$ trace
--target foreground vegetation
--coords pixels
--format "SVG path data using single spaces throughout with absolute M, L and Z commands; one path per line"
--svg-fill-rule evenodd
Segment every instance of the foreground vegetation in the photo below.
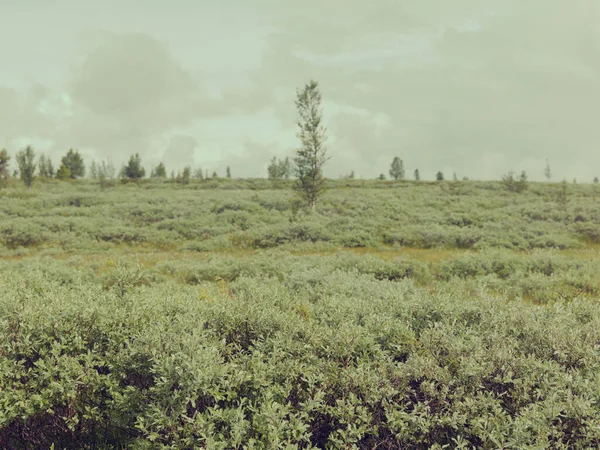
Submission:
M 507 192 L 500 184 L 471 182 L 403 183 L 332 181 L 315 214 L 307 213 L 293 200 L 284 182 L 213 180 L 184 186 L 159 182 L 104 187 L 85 182 L 40 184 L 29 191 L 14 185 L 0 191 L 0 340 L 0 447 L 5 448 L 262 448 L 515 448 L 598 448 L 600 442 L 600 267 L 595 247 L 600 220 L 593 186 L 570 186 L 566 203 L 559 195 L 561 186 L 534 184 L 524 193 Z

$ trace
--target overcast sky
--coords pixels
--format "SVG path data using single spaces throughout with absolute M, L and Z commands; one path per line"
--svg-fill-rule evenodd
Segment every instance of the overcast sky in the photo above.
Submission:
M 296 88 L 313 78 L 320 83 L 331 158 L 325 174 L 334 178 L 352 171 L 367 179 L 387 172 L 393 156 L 401 156 L 409 174 L 418 167 L 423 177 L 432 180 L 437 170 L 480 179 L 499 178 L 507 171 L 527 169 L 532 179 L 542 179 L 546 157 L 550 162 L 555 178 L 590 180 L 600 173 L 600 8 L 599 0 L 374 0 L 305 0 L 301 1 L 249 0 L 134 0 L 0 0 L 0 145 L 13 153 L 29 143 L 56 161 L 71 147 L 79 149 L 87 160 L 109 158 L 119 164 L 138 151 L 147 167 L 164 160 L 169 171 L 188 164 L 223 173 L 228 164 L 234 176 L 265 176 L 270 157 L 292 155 L 296 144 L 294 99 Z

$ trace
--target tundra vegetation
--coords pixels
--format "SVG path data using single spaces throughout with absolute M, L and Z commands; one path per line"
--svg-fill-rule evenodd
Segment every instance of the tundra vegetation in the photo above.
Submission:
M 527 183 L 528 189 L 515 189 L 519 182 L 438 181 L 326 180 L 316 211 L 299 198 L 276 160 L 272 180 L 190 177 L 183 183 L 158 168 L 153 179 L 140 179 L 139 159 L 134 157 L 124 169 L 132 180 L 114 181 L 114 167 L 96 165 L 97 179 L 39 179 L 29 188 L 10 178 L 0 195 L 0 448 L 110 449 L 373 448 L 587 449 L 600 447 L 600 291 L 600 211 L 594 184 Z

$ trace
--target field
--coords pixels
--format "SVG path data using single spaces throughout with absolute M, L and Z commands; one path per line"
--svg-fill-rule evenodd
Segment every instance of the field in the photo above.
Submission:
M 30 191 L 14 183 L 0 191 L 0 448 L 185 449 L 299 448 L 416 449 L 587 449 L 600 447 L 600 196 L 597 185 L 534 183 L 524 193 L 509 192 L 501 183 L 468 181 L 404 182 L 332 180 L 314 215 L 297 203 L 288 183 L 256 179 L 195 181 L 186 186 L 156 180 L 105 186 L 89 181 L 36 183 Z

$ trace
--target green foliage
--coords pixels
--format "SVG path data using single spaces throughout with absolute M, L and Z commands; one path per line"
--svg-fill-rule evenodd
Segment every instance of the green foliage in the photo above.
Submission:
M 391 167 L 389 173 L 392 179 L 396 180 L 396 181 L 400 180 L 404 180 L 405 176 L 405 172 L 404 165 L 403 161 L 398 157 L 394 157 L 393 162 L 392 160 Z
M 167 178 L 166 170 L 165 166 L 163 162 L 161 162 L 152 170 L 151 174 L 151 178 Z
M 552 176 L 551 168 L 548 160 L 546 158 L 546 165 L 544 170 L 544 174 L 549 182 Z
M 415 168 L 414 175 L 414 180 L 416 181 L 420 181 L 420 173 L 418 167 L 416 170 Z
M 27 146 L 24 150 L 19 151 L 16 156 L 16 160 L 19 168 L 20 178 L 24 183 L 26 187 L 30 188 L 32 185 L 35 178 L 36 165 L 35 160 L 35 152 L 31 146 Z
M 321 270 L 335 263 L 333 258 L 314 268 L 318 255 L 303 262 L 299 259 L 287 278 L 263 277 L 259 271 L 228 281 L 218 275 L 229 270 L 229 263 L 196 265 L 212 270 L 213 280 L 188 286 L 169 280 L 160 281 L 135 264 L 113 263 L 103 277 L 81 269 L 81 259 L 19 265 L 0 263 L 4 276 L 0 282 L 0 386 L 4 386 L 0 411 L 0 446 L 7 448 L 369 448 L 596 448 L 600 445 L 598 375 L 600 367 L 600 308 L 597 303 L 575 300 L 541 307 L 519 302 L 508 302 L 479 292 L 466 298 L 461 288 L 448 287 L 432 294 L 408 280 L 388 281 L 387 273 L 397 265 L 342 257 L 337 265 L 345 270 Z
M 315 211 L 317 202 L 325 191 L 325 182 L 322 171 L 325 163 L 329 159 L 325 145 L 326 131 L 322 123 L 321 99 L 322 99 L 317 81 L 311 80 L 302 91 L 297 90 L 297 98 L 295 103 L 298 111 L 298 130 L 297 135 L 301 142 L 301 146 L 297 150 L 297 155 L 295 159 L 295 173 L 297 180 L 295 187 L 302 199 Z
M 229 166 L 227 166 L 226 171 L 226 178 L 231 178 L 231 171 Z
M 516 176 L 512 171 L 503 176 L 502 180 L 503 184 L 508 191 L 514 192 L 521 193 L 528 189 L 529 185 L 527 179 L 527 173 L 524 171 L 522 171 L 518 179 L 514 177 Z
M 136 180 L 142 179 L 145 175 L 145 170 L 141 163 L 141 158 L 137 152 L 135 155 L 131 155 L 127 165 L 123 167 L 123 177 L 132 180 Z
M 181 183 L 184 185 L 188 185 L 190 181 L 191 169 L 191 167 L 190 166 L 186 166 L 183 170 L 183 172 L 181 178 Z
M 44 155 L 40 155 L 38 161 L 38 173 L 40 177 L 49 178 L 53 178 L 55 174 L 54 167 L 50 158 Z
M 289 179 L 292 173 L 292 164 L 288 156 L 283 160 L 276 157 L 273 157 L 267 169 L 268 173 L 268 178 L 272 180 Z
M 204 172 L 202 168 L 198 168 L 194 171 L 193 178 L 200 180 L 204 180 L 205 179 L 204 174 Z
M 4 186 L 7 182 L 9 174 L 8 170 L 10 158 L 6 149 L 2 149 L 0 152 L 0 187 Z
M 438 171 L 436 174 L 436 181 L 444 181 L 444 175 L 442 171 Z
M 61 163 L 61 165 L 57 171 L 56 174 L 56 178 L 62 181 L 67 180 L 72 178 L 69 168 L 63 163 Z
M 70 176 L 73 179 L 85 176 L 85 166 L 82 158 L 78 151 L 71 149 L 69 149 L 68 153 L 63 157 L 61 161 L 64 166 L 69 170 Z
M 115 178 L 116 170 L 113 164 L 110 160 L 104 160 L 99 164 L 98 169 L 98 178 L 102 184 L 108 180 L 112 180 Z

